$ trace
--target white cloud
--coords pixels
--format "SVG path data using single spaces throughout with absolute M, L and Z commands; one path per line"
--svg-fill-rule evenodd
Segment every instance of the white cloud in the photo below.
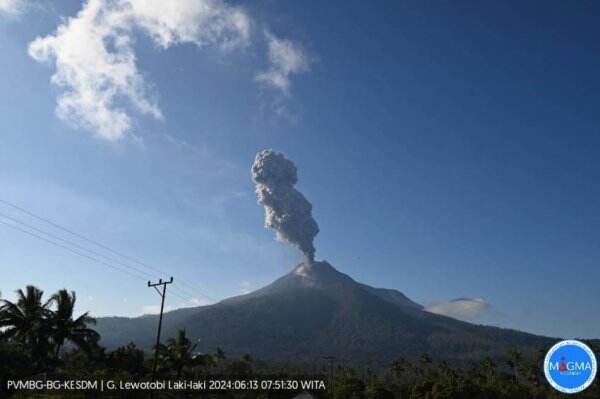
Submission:
M 220 0 L 127 0 L 126 2 L 131 4 L 133 14 L 139 26 L 143 28 L 154 40 L 160 47 L 167 48 L 174 44 L 191 42 L 199 46 L 216 45 L 224 49 L 228 49 L 246 44 L 249 38 L 250 28 L 250 19 L 242 9 L 228 6 Z
M 162 114 L 155 98 L 137 67 L 134 45 L 134 32 L 136 28 L 148 34 L 161 49 L 182 43 L 193 43 L 199 46 L 212 46 L 227 50 L 244 45 L 248 42 L 250 33 L 250 19 L 242 9 L 230 6 L 219 0 L 89 0 L 75 17 L 67 19 L 52 35 L 37 38 L 29 45 L 29 54 L 39 62 L 54 63 L 56 69 L 51 81 L 62 90 L 57 100 L 56 112 L 58 117 L 73 126 L 91 131 L 99 137 L 111 141 L 122 139 L 132 128 L 131 109 L 161 120 Z
M 196 306 L 204 306 L 212 304 L 212 301 L 208 300 L 209 299 L 197 298 L 193 298 L 189 301 L 191 305 Z
M 267 41 L 270 66 L 267 71 L 257 75 L 256 79 L 274 88 L 279 89 L 284 95 L 289 95 L 290 87 L 290 79 L 291 75 L 306 72 L 310 69 L 310 63 L 308 57 L 300 45 L 287 39 L 282 39 L 267 31 L 265 37 Z
M 160 312 L 160 305 L 146 305 L 142 307 L 142 314 L 145 315 L 159 314 Z M 164 313 L 170 311 L 175 309 L 170 305 L 166 305 L 164 308 Z
M 492 307 L 488 302 L 481 298 L 458 298 L 447 302 L 432 304 L 424 309 L 429 312 L 446 316 L 461 320 L 469 321 L 478 319 L 488 313 Z
M 27 2 L 24 0 L 0 0 L 0 16 L 13 17 L 17 17 L 21 15 L 25 10 L 27 6 Z
M 213 302 L 207 299 L 197 298 L 191 298 L 184 303 L 180 303 L 175 305 L 165 305 L 164 310 L 165 313 L 178 309 L 185 308 L 200 306 L 204 306 L 212 304 Z M 148 305 L 142 306 L 142 315 L 160 314 L 160 305 L 156 305 Z
M 239 284 L 241 291 L 242 294 L 247 294 L 251 292 L 252 292 L 252 285 L 250 282 L 246 281 L 243 281 Z

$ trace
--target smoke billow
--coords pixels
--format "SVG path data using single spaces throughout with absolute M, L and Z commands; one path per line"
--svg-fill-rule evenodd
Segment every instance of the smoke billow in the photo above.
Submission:
M 252 166 L 252 178 L 256 185 L 256 191 L 258 198 L 258 203 L 265 207 L 265 227 L 275 229 L 278 239 L 291 243 L 303 252 L 309 262 L 313 263 L 315 251 L 313 240 L 319 231 L 318 225 L 312 216 L 312 205 L 294 186 L 297 182 L 297 170 L 293 162 L 289 160 L 282 154 L 269 149 L 258 153 Z

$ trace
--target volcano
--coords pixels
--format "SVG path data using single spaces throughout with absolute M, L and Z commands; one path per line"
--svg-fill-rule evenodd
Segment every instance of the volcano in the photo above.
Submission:
M 301 263 L 290 272 L 269 285 L 248 294 L 229 298 L 212 305 L 181 309 L 165 313 L 163 323 L 163 337 L 174 336 L 178 329 L 184 329 L 193 341 L 199 340 L 199 348 L 204 351 L 212 351 L 218 347 L 232 355 L 247 353 L 264 360 L 304 364 L 318 362 L 324 355 L 335 356 L 341 362 L 352 364 L 386 365 L 401 356 L 412 360 L 424 353 L 435 359 L 462 362 L 489 356 L 493 358 L 505 355 L 511 349 L 518 349 L 526 353 L 532 353 L 557 341 L 556 340 L 513 330 L 472 324 L 427 312 L 419 305 L 397 290 L 371 287 L 357 282 L 347 275 L 340 272 L 325 261 Z M 154 343 L 158 316 L 147 315 L 136 318 L 110 317 L 98 319 L 97 329 L 102 337 L 101 344 L 111 348 L 132 342 L 149 350 Z

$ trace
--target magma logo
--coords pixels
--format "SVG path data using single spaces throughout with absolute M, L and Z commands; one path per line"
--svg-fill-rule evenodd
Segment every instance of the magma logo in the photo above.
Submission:
M 544 369 L 545 375 L 549 383 L 557 390 L 564 393 L 575 393 L 583 391 L 594 381 L 597 370 L 597 366 L 596 359 L 592 350 L 582 342 L 574 340 L 565 340 L 554 345 L 547 353 L 544 364 Z

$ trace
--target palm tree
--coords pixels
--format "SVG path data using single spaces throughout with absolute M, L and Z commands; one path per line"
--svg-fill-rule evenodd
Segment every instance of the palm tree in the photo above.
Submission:
M 66 289 L 62 289 L 51 297 L 50 302 L 56 305 L 56 310 L 49 313 L 49 319 L 52 330 L 51 334 L 55 347 L 55 358 L 59 357 L 61 348 L 67 340 L 79 347 L 85 349 L 90 341 L 96 340 L 99 336 L 97 332 L 92 329 L 88 328 L 88 324 L 95 324 L 97 321 L 86 312 L 75 319 L 73 317 L 76 300 L 76 294 L 73 290 L 70 294 Z
M 49 313 L 49 302 L 42 303 L 43 291 L 31 285 L 26 287 L 25 291 L 20 289 L 16 292 L 18 301 L 14 302 L 7 300 L 0 300 L 0 338 L 14 340 L 30 350 L 33 355 L 45 357 L 44 353 L 48 348 L 49 327 L 47 321 L 47 317 Z
M 160 349 L 168 366 L 176 371 L 176 378 L 179 379 L 185 367 L 193 365 L 195 362 L 194 351 L 197 345 L 193 343 L 187 338 L 185 329 L 181 330 L 178 330 L 176 337 L 168 340 L 166 345 L 161 345 Z
M 204 366 L 207 368 L 216 368 L 217 370 L 222 372 L 225 364 L 226 356 L 225 352 L 218 346 L 215 353 L 200 354 L 196 356 L 199 365 Z

